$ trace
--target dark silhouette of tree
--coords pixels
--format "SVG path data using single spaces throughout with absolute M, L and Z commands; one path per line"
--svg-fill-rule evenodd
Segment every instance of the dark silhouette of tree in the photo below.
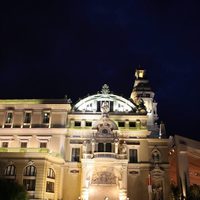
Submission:
M 189 188 L 188 193 L 187 191 L 188 195 L 187 193 L 188 197 L 188 200 L 199 200 L 200 198 L 200 186 L 195 184 L 193 186 L 192 184 Z
M 4 179 L 0 179 L 0 200 L 28 200 L 27 195 L 27 193 L 24 187 L 16 182 L 15 181 L 11 181 Z

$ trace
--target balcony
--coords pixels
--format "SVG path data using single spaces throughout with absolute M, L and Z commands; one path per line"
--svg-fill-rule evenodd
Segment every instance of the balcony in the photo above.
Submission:
M 49 151 L 49 149 L 45 148 L 0 148 L 0 152 L 27 152 L 36 153 L 34 152 L 38 153 L 36 152 L 41 153 L 48 153 Z
M 111 152 L 98 152 L 94 153 L 94 158 L 116 158 L 116 154 Z
M 94 154 L 90 154 L 86 153 L 83 154 L 83 159 L 89 159 L 98 158 L 96 159 L 100 158 L 117 159 L 127 159 L 127 154 L 118 154 L 111 152 L 95 152 Z

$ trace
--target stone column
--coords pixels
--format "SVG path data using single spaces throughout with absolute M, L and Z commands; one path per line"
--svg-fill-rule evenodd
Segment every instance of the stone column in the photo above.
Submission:
M 118 154 L 118 141 L 115 141 L 115 152 L 114 150 L 115 154 Z
M 82 171 L 81 186 L 81 198 L 84 200 L 88 200 L 89 197 L 88 190 L 87 180 L 85 179 L 87 179 L 86 174 L 87 176 L 87 165 L 86 163 L 82 163 Z
M 121 185 L 119 193 L 119 200 L 126 200 L 127 198 L 127 165 L 123 165 L 122 168 L 122 176 Z
M 92 147 L 92 154 L 94 154 L 95 150 L 95 140 L 93 140 L 91 141 Z

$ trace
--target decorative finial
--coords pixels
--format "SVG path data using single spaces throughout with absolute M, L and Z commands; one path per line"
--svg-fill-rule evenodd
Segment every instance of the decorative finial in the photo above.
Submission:
M 104 94 L 109 94 L 110 93 L 109 86 L 106 84 L 105 83 L 102 87 L 101 93 Z

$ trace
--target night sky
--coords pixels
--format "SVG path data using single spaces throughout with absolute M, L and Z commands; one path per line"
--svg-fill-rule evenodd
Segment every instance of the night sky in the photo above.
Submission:
M 62 98 L 66 95 L 71 98 L 74 103 L 79 99 L 99 91 L 104 83 L 108 84 L 114 93 L 129 98 L 133 86 L 135 69 L 140 65 L 147 69 L 149 79 L 152 87 L 156 94 L 156 99 L 158 103 L 159 118 L 165 123 L 168 135 L 176 134 L 200 140 L 199 129 L 200 119 L 199 115 L 200 83 L 200 12 L 199 1 L 187 0 L 178 1 L 174 0 L 110 0 L 102 1 L 98 0 L 64 1 L 32 1 L 5 1 L 0 6 L 0 14 L 1 18 L 0 25 L 0 82 L 1 88 L 0 99 L 13 98 L 17 99 L 30 98 Z

